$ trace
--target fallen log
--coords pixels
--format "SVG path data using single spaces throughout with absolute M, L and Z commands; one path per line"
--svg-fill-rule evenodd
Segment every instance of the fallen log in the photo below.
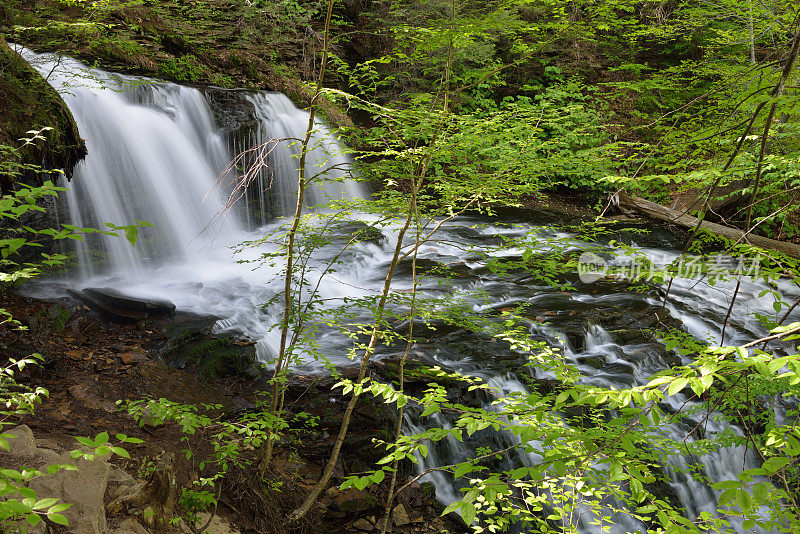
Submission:
M 688 214 L 684 211 L 672 209 L 650 201 L 623 193 L 617 193 L 613 199 L 616 204 L 624 209 L 633 209 L 650 217 L 688 228 L 694 228 L 698 223 L 699 219 Z M 772 239 L 752 234 L 745 234 L 742 230 L 706 221 L 702 221 L 700 228 L 738 242 L 746 242 L 758 247 L 766 249 L 773 249 L 792 257 L 800 259 L 800 245 Z

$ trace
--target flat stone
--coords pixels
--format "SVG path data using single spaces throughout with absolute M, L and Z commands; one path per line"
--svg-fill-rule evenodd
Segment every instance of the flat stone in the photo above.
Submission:
M 353 522 L 353 527 L 359 530 L 369 532 L 375 530 L 375 526 L 373 525 L 367 520 L 363 518 L 360 518 Z
M 93 461 L 89 461 L 82 459 L 75 460 L 70 458 L 69 453 L 61 454 L 55 463 L 76 465 L 77 471 L 60 471 L 52 475 L 41 477 L 33 480 L 30 485 L 39 498 L 54 497 L 64 502 L 73 504 L 63 513 L 70 523 L 69 531 L 78 534 L 105 534 L 107 530 L 104 501 L 110 467 L 105 457 L 97 458 Z
M 7 431 L 7 433 L 17 437 L 7 439 L 10 449 L 9 454 L 14 456 L 31 457 L 36 455 L 37 448 L 32 430 L 26 425 L 20 425 Z
M 109 320 L 120 321 L 140 320 L 152 317 L 175 314 L 176 306 L 168 300 L 153 298 L 144 298 L 128 295 L 112 288 L 86 288 L 81 290 L 67 290 L 68 295 L 83 303 Z
M 412 522 L 403 504 L 398 504 L 392 511 L 392 521 L 395 525 L 399 526 L 403 526 Z

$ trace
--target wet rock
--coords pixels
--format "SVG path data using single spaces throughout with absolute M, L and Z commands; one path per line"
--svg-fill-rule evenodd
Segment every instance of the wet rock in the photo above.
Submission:
M 473 270 L 468 266 L 462 263 L 449 263 L 447 264 L 424 258 L 417 258 L 416 265 L 416 269 L 418 276 L 427 275 L 436 275 L 444 277 L 462 277 L 475 276 Z M 399 262 L 394 273 L 398 278 L 410 276 L 413 270 L 412 259 L 409 258 Z
M 263 369 L 258 362 L 254 343 L 236 334 L 212 334 L 212 327 L 216 319 L 212 317 L 184 317 L 167 331 L 167 341 L 155 347 L 151 347 L 166 364 L 179 369 L 195 367 L 200 379 L 212 379 L 227 376 L 243 376 L 256 379 L 261 376 Z
M 67 290 L 68 295 L 83 303 L 107 319 L 113 321 L 135 321 L 155 317 L 174 314 L 176 308 L 174 304 L 167 300 L 136 297 L 128 295 L 111 288 L 86 288 L 81 290 Z
M 430 338 L 446 335 L 461 330 L 460 326 L 447 323 L 443 320 L 431 320 L 427 321 L 420 319 L 414 319 L 413 331 L 415 336 Z M 404 320 L 394 326 L 393 329 L 396 333 L 407 334 L 409 330 L 410 324 L 410 320 Z
M 343 234 L 349 240 L 356 242 L 365 242 L 380 245 L 387 240 L 381 230 L 361 221 L 343 221 L 331 225 L 331 229 L 336 235 Z

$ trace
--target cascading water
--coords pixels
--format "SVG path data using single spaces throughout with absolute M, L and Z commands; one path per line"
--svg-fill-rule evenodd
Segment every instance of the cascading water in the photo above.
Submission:
M 278 335 L 272 328 L 282 313 L 278 306 L 261 307 L 282 291 L 279 270 L 266 264 L 254 269 L 250 262 L 275 249 L 268 242 L 244 248 L 233 262 L 229 245 L 260 238 L 279 226 L 264 214 L 284 214 L 293 203 L 296 146 L 309 117 L 276 93 L 254 93 L 247 96 L 254 109 L 256 128 L 233 142 L 218 129 L 206 98 L 199 90 L 100 72 L 64 58 L 56 66 L 50 57 L 24 52 L 64 96 L 87 142 L 90 155 L 76 170 L 67 198 L 72 225 L 99 226 L 106 222 L 125 224 L 141 220 L 155 224 L 155 229 L 146 228 L 134 250 L 122 239 L 105 239 L 80 249 L 84 286 L 112 285 L 131 294 L 169 298 L 182 310 L 219 317 L 217 330 L 237 330 L 257 341 L 257 352 L 265 362 L 272 356 Z M 480 313 L 525 303 L 532 335 L 561 347 L 566 358 L 580 369 L 586 383 L 619 388 L 641 383 L 681 359 L 652 338 L 634 334 L 635 326 L 661 306 L 658 298 L 615 287 L 605 291 L 584 283 L 568 294 L 537 283 L 531 277 L 505 278 L 488 271 L 464 249 L 494 253 L 499 237 L 522 237 L 535 230 L 541 237 L 538 250 L 544 254 L 555 237 L 579 251 L 588 245 L 525 219 L 508 225 L 464 217 L 443 228 L 441 242 L 425 245 L 419 252 L 420 260 L 459 267 L 458 275 L 442 285 L 440 276 L 426 275 L 419 290 L 427 297 L 456 293 Z M 457 328 L 416 344 L 413 351 L 421 360 L 483 379 L 500 395 L 526 391 L 525 380 L 549 378 L 546 373 L 518 365 L 526 359 L 499 342 Z M 320 297 L 331 306 L 341 305 L 346 298 L 379 294 L 399 226 L 383 227 L 384 238 L 359 242 L 340 260 L 344 263 L 320 282 Z M 718 327 L 725 315 L 731 283 L 697 284 L 695 280 L 676 280 L 666 311 L 695 337 L 719 342 Z M 223 217 L 225 196 L 213 187 L 232 156 L 231 145 L 240 151 L 263 144 L 275 138 L 256 186 L 248 189 L 250 200 L 260 203 L 261 216 L 249 219 L 266 225 L 254 232 L 234 211 Z M 307 176 L 323 173 L 333 180 L 310 191 L 311 204 L 330 198 L 361 196 L 359 187 L 347 178 L 347 161 L 328 132 L 320 127 L 313 141 Z M 770 313 L 773 301 L 770 295 L 760 296 L 765 284 L 746 280 L 730 319 L 725 341 L 734 343 L 763 335 L 763 329 L 751 312 Z M 715 509 L 715 494 L 707 485 L 686 474 L 693 459 L 675 454 L 663 469 L 677 498 L 690 516 Z M 419 458 L 423 468 L 474 458 L 476 441 L 463 443 L 453 439 L 432 446 L 428 458 Z M 732 478 L 744 455 L 739 449 L 724 449 L 701 458 L 702 468 L 711 481 Z M 335 364 L 351 364 L 345 355 L 353 343 L 333 332 L 321 332 L 320 346 Z M 456 500 L 460 484 L 439 472 L 429 474 L 441 502 Z M 439 413 L 426 421 L 408 411 L 405 430 L 412 434 L 430 425 L 450 425 Z M 676 242 L 668 237 L 654 247 L 641 249 L 648 257 L 674 257 Z M 643 526 L 620 514 L 602 532 L 642 531 Z M 310 277 L 321 276 L 330 258 L 324 251 L 309 267 Z M 587 512 L 577 523 L 582 534 L 602 531 Z M 515 436 L 483 434 L 479 437 L 508 447 Z M 670 423 L 662 430 L 670 437 L 685 436 L 689 429 Z M 527 466 L 537 458 L 522 454 L 503 461 Z M 708 418 L 705 433 L 722 433 L 724 424 Z M 328 229 L 339 240 L 347 240 L 348 226 Z M 398 292 L 410 289 L 410 280 L 399 276 L 394 287 Z M 477 400 L 487 409 L 501 410 L 489 397 Z M 397 356 L 396 348 L 385 347 L 375 357 Z M 779 281 L 776 287 L 786 296 L 796 291 Z M 305 372 L 322 372 L 324 367 L 311 361 Z M 98 247 L 107 264 L 94 267 Z M 522 251 L 513 248 L 502 253 L 516 258 Z M 680 404 L 687 400 L 679 395 L 669 401 Z
M 262 193 L 269 191 L 269 199 L 277 205 L 275 211 L 278 215 L 292 213 L 296 200 L 297 162 L 300 156 L 300 145 L 308 123 L 308 115 L 300 112 L 284 94 L 262 92 L 248 95 L 247 99 L 253 104 L 258 124 L 252 140 L 253 146 L 264 147 L 259 153 L 266 153 L 268 165 L 256 176 L 256 190 Z M 310 184 L 305 196 L 305 205 L 312 206 L 323 204 L 332 200 L 361 198 L 363 194 L 359 184 L 347 178 L 351 167 L 349 159 L 345 157 L 331 130 L 320 121 L 316 121 L 313 134 L 309 141 L 307 159 L 312 163 L 306 167 L 306 179 Z M 268 202 L 263 193 L 259 199 L 263 206 Z M 263 219 L 261 225 L 268 221 Z
M 37 56 L 25 51 L 26 58 L 49 78 L 50 83 L 62 94 L 86 140 L 89 156 L 77 165 L 67 195 L 71 224 L 82 227 L 103 228 L 105 223 L 128 224 L 138 221 L 150 222 L 154 227 L 142 230 L 139 242 L 134 249 L 123 239 L 91 237 L 77 249 L 84 276 L 112 271 L 124 277 L 142 276 L 144 266 L 171 261 L 183 261 L 194 255 L 213 237 L 230 244 L 240 227 L 234 216 L 218 225 L 219 217 L 225 218 L 222 195 L 212 189 L 220 170 L 230 159 L 223 140 L 217 133 L 208 105 L 199 91 L 171 84 L 155 84 L 90 69 L 72 59 Z

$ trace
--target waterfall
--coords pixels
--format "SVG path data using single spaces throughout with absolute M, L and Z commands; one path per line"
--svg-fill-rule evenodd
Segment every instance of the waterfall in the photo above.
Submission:
M 268 163 L 258 175 L 255 184 L 262 205 L 267 204 L 262 192 L 271 190 L 271 198 L 276 205 L 275 212 L 279 214 L 293 214 L 296 198 L 297 162 L 300 156 L 302 138 L 308 125 L 308 112 L 300 112 L 286 96 L 280 93 L 261 92 L 247 95 L 248 100 L 254 107 L 258 125 L 253 137 L 253 146 L 262 147 Z M 305 195 L 305 204 L 310 207 L 341 198 L 347 199 L 360 198 L 364 196 L 359 184 L 348 178 L 352 164 L 344 154 L 331 130 L 317 119 L 307 149 L 306 179 L 310 183 Z
M 215 128 L 213 118 L 202 94 L 196 89 L 120 76 L 89 68 L 75 60 L 31 53 L 23 49 L 23 54 L 61 94 L 72 112 L 81 134 L 86 140 L 88 156 L 76 166 L 72 182 L 67 185 L 67 201 L 71 223 L 80 227 L 104 228 L 105 222 L 120 225 L 144 221 L 154 226 L 142 229 L 136 248 L 132 247 L 124 239 L 90 236 L 78 247 L 79 261 L 84 277 L 111 271 L 126 277 L 142 276 L 144 266 L 171 261 L 185 261 L 216 239 L 229 243 L 240 229 L 240 222 L 224 211 L 224 195 L 214 187 L 219 172 L 230 158 L 224 141 Z
M 233 141 L 217 125 L 207 97 L 200 90 L 174 84 L 108 73 L 85 65 L 73 59 L 17 49 L 63 96 L 87 145 L 88 157 L 76 166 L 72 182 L 68 184 L 67 201 L 72 225 L 104 229 L 105 222 L 120 225 L 143 221 L 154 225 L 143 229 L 135 249 L 123 239 L 92 235 L 77 249 L 84 278 L 111 271 L 127 279 L 146 277 L 147 268 L 168 263 L 184 263 L 207 253 L 206 249 L 230 246 L 245 239 L 246 210 L 226 208 L 228 192 L 217 182 L 235 154 L 231 147 L 245 150 L 260 147 L 267 156 L 255 182 L 247 190 L 255 192 L 262 206 L 274 204 L 269 220 L 262 214 L 259 225 L 294 211 L 300 143 L 308 124 L 308 113 L 295 107 L 287 97 L 279 93 L 259 92 L 244 95 L 258 124 L 247 147 Z M 312 207 L 337 198 L 360 198 L 363 194 L 358 183 L 348 178 L 352 165 L 329 128 L 318 120 L 309 144 L 305 172 L 310 184 L 305 205 Z

